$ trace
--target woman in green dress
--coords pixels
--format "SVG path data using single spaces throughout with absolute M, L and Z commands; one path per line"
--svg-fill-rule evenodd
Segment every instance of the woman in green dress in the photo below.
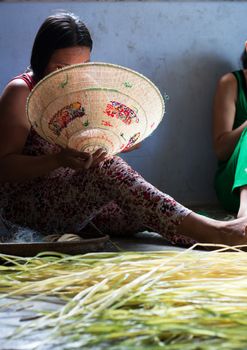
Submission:
M 244 217 L 247 213 L 247 83 L 247 41 L 241 58 L 244 69 L 225 74 L 220 79 L 217 86 L 214 103 L 214 147 L 219 162 L 215 180 L 215 186 L 217 195 L 220 202 L 226 210 L 236 213 L 238 217 Z

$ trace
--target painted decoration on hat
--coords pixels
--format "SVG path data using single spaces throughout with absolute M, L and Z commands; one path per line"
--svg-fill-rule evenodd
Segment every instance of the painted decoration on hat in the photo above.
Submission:
M 93 153 L 101 147 L 110 155 L 114 155 L 139 143 L 147 137 L 157 128 L 163 117 L 165 110 L 165 102 L 158 88 L 147 78 L 141 74 L 128 68 L 112 64 L 96 62 L 68 66 L 52 73 L 45 77 L 35 85 L 28 98 L 26 111 L 30 122 L 37 133 L 48 141 L 64 147 L 69 147 L 81 151 Z
M 85 111 L 80 102 L 74 102 L 69 105 L 64 107 L 57 112 L 50 120 L 48 124 L 50 129 L 58 136 L 59 136 L 64 128 L 66 128 L 71 121 L 77 118 L 81 118 L 85 115 Z
M 108 103 L 104 112 L 108 116 L 114 118 L 114 117 L 121 120 L 122 121 L 126 124 L 129 125 L 133 122 L 139 123 L 139 120 L 136 114 L 132 109 L 121 103 L 116 101 L 110 101 L 110 103 Z
M 127 149 L 133 146 L 139 138 L 140 136 L 140 132 L 139 132 L 135 134 L 129 139 L 129 140 L 127 145 L 126 145 L 125 149 Z

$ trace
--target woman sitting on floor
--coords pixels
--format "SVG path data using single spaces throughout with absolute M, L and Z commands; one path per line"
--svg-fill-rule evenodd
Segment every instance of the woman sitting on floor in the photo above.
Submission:
M 4 89 L 0 102 L 0 205 L 4 219 L 48 234 L 56 232 L 76 232 L 91 220 L 104 232 L 111 234 L 123 232 L 127 234 L 148 228 L 160 234 L 174 244 L 190 245 L 196 242 L 207 242 L 222 243 L 231 245 L 247 243 L 246 229 L 247 217 L 227 222 L 221 222 L 196 214 L 150 184 L 118 156 L 109 156 L 100 149 L 92 155 L 69 149 L 63 149 L 46 141 L 37 134 L 28 121 L 25 108 L 28 95 L 37 82 L 50 73 L 67 65 L 89 62 L 92 45 L 90 33 L 84 24 L 71 13 L 59 13 L 47 18 L 41 26 L 36 36 L 31 54 L 30 69 L 11 80 Z

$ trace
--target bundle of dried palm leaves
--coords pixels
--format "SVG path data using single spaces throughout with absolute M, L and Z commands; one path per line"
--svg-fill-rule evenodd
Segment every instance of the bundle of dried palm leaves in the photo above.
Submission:
M 101 253 L 72 256 L 54 254 L 50 256 L 42 254 L 32 258 L 22 258 L 0 255 L 2 260 L 0 281 L 1 303 L 1 312 L 15 308 L 15 312 L 29 310 L 28 316 L 23 317 L 21 322 L 8 332 L 7 342 L 20 341 L 15 349 L 95 349 L 115 349 L 119 350 L 156 349 L 246 349 L 247 342 L 247 253 L 237 247 L 231 248 L 219 245 L 216 251 L 201 251 L 189 249 L 181 252 L 173 251 L 151 252 Z

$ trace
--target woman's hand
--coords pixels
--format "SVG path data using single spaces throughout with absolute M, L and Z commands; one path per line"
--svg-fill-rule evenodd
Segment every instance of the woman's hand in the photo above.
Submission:
M 99 149 L 91 155 L 91 154 L 86 152 L 82 152 L 68 148 L 64 149 L 63 149 L 58 153 L 55 156 L 56 162 L 57 160 L 58 167 L 67 167 L 71 168 L 75 170 L 86 170 L 90 168 L 90 167 L 94 167 L 104 160 L 107 155 L 107 154 L 103 149 Z

